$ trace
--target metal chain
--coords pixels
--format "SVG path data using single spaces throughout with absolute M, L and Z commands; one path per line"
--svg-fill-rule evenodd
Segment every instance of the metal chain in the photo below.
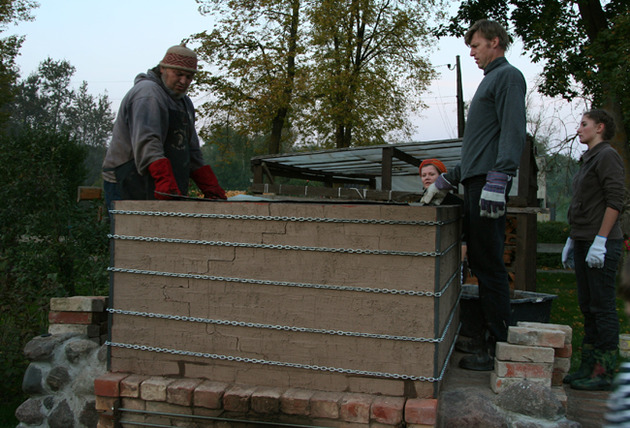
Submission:
M 242 283 L 246 284 L 267 285 L 332 290 L 386 294 L 416 296 L 436 297 L 437 298 L 441 297 L 460 274 L 457 270 L 447 282 L 441 291 L 434 292 L 430 291 L 402 290 L 382 288 L 360 287 L 294 282 L 251 279 L 247 278 L 230 277 L 226 277 L 202 274 L 180 273 L 124 268 L 115 267 L 108 267 L 108 271 L 112 272 L 179 278 Z
M 151 242 L 170 243 L 177 243 L 229 247 L 238 247 L 268 249 L 309 251 L 322 252 L 375 255 L 387 255 L 433 257 L 441 256 L 443 253 L 434 251 L 432 252 L 415 252 L 388 250 L 350 249 L 336 248 L 316 247 L 296 246 L 292 245 L 272 244 L 243 243 L 235 242 L 213 241 L 172 238 L 121 235 L 115 234 L 107 234 L 108 238 L 112 239 Z
M 458 220 L 458 218 L 447 222 L 441 221 L 425 221 L 403 220 L 362 219 L 329 218 L 307 217 L 283 216 L 246 215 L 228 214 L 194 213 L 148 211 L 127 210 L 110 210 L 109 212 L 113 214 L 151 216 L 176 217 L 204 218 L 217 219 L 252 220 L 277 221 L 300 222 L 333 223 L 366 224 L 399 225 L 442 226 Z
M 371 371 L 360 370 L 296 363 L 233 356 L 210 353 L 205 353 L 142 345 L 105 341 L 106 346 L 144 351 L 196 357 L 219 360 L 233 361 L 237 362 L 259 364 L 283 367 L 306 369 L 320 371 L 367 376 L 406 380 L 436 382 L 442 378 L 437 378 L 429 377 Z
M 406 375 L 378 372 L 339 368 L 314 365 L 257 359 L 209 353 L 205 353 L 179 350 L 141 345 L 107 341 L 104 344 L 111 347 L 118 347 L 128 349 L 188 356 L 231 361 L 286 367 L 298 368 L 322 371 L 369 376 L 417 381 L 438 382 L 442 380 L 452 353 L 461 327 L 461 322 L 454 337 L 454 341 L 451 345 L 440 374 L 438 378 L 432 377 Z M 452 311 L 451 316 L 444 329 L 442 340 L 450 329 L 456 311 Z M 463 289 L 458 296 L 458 301 L 462 297 Z
M 240 327 L 256 328 L 273 330 L 311 333 L 355 337 L 415 342 L 436 343 L 441 343 L 444 339 L 452 320 L 454 312 L 453 312 L 441 338 L 429 338 L 369 333 L 365 333 L 348 331 L 290 326 L 226 320 L 212 319 L 178 315 L 174 315 L 108 308 L 108 312 L 114 314 L 171 320 Z

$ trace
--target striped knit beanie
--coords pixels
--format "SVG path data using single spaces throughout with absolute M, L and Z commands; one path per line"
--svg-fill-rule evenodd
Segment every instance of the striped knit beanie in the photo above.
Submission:
M 159 64 L 161 66 L 195 73 L 197 70 L 197 56 L 195 52 L 188 48 L 187 48 L 183 42 L 181 45 L 172 46 L 167 51 L 163 59 Z

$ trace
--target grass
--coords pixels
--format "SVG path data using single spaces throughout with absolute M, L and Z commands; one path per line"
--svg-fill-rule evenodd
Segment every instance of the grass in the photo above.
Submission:
M 573 330 L 572 346 L 573 350 L 571 365 L 573 371 L 579 367 L 581 355 L 580 350 L 584 333 L 583 317 L 578 305 L 577 291 L 575 281 L 575 274 L 572 272 L 539 272 L 537 274 L 537 292 L 557 295 L 559 297 L 553 301 L 551 310 L 550 319 L 550 323 L 562 324 L 571 326 Z M 627 317 L 625 315 L 622 301 L 617 298 L 617 311 L 619 315 L 620 325 L 620 332 L 625 334 L 630 333 L 630 328 Z

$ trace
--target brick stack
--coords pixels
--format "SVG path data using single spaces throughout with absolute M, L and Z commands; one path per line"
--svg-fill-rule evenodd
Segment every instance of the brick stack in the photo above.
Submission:
M 435 426 L 437 415 L 437 399 L 416 399 L 357 393 L 327 392 L 297 388 L 283 389 L 279 388 L 232 384 L 201 379 L 175 378 L 109 372 L 95 379 L 96 409 L 99 413 L 98 428 L 144 424 L 157 424 L 154 426 L 209 426 L 212 422 L 263 421 L 289 423 L 307 423 L 321 426 L 366 427 L 391 427 L 426 428 Z
M 509 327 L 508 334 L 508 341 L 497 343 L 495 369 L 491 376 L 491 388 L 497 394 L 509 385 L 525 379 L 550 387 L 562 385 L 562 380 L 570 368 L 572 330 L 570 326 L 554 324 L 530 322 L 518 322 L 516 326 Z
M 64 298 L 51 298 L 50 304 L 49 321 L 49 328 L 48 332 L 51 334 L 59 334 L 72 333 L 86 336 L 91 340 L 99 344 L 103 344 L 107 338 L 107 315 L 106 310 L 108 303 L 108 298 L 99 296 L 75 296 Z

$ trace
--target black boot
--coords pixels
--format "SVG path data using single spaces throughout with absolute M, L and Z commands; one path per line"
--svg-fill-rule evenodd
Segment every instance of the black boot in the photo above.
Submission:
M 487 341 L 482 339 L 480 347 L 474 354 L 463 357 L 459 362 L 459 367 L 467 370 L 484 371 L 490 371 L 494 369 L 495 342 L 491 340 Z
M 483 338 L 479 337 L 470 337 L 460 336 L 457 341 L 455 345 L 455 349 L 459 352 L 470 354 L 475 354 L 481 352 L 484 344 Z
M 589 377 L 593 371 L 595 363 L 595 359 L 594 346 L 590 344 L 583 344 L 582 349 L 581 362 L 578 370 L 565 376 L 562 383 L 570 384 L 574 381 L 579 379 L 583 379 Z

